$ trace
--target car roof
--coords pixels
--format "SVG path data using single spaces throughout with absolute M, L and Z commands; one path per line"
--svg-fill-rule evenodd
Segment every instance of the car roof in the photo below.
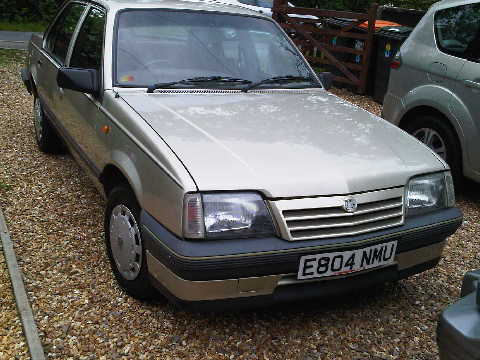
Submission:
M 434 4 L 435 7 L 439 9 L 440 9 L 457 6 L 464 5 L 472 4 L 480 2 L 480 0 L 443 0 Z
M 203 11 L 221 12 L 244 15 L 260 16 L 261 17 L 269 18 L 268 16 L 264 16 L 260 13 L 243 6 L 239 1 L 238 4 L 226 1 L 218 0 L 136 0 L 90 0 L 110 10 L 116 11 L 124 9 L 149 9 L 154 8 L 192 10 Z

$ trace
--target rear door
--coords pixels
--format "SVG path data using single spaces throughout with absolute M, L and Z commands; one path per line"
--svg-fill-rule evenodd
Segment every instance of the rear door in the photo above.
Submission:
M 37 85 L 44 108 L 50 116 L 55 115 L 54 117 L 58 118 L 57 106 L 61 89 L 57 85 L 56 79 L 59 68 L 64 65 L 68 55 L 73 35 L 80 20 L 86 8 L 85 4 L 73 2 L 68 4 L 58 16 L 53 24 L 49 29 L 44 40 L 42 54 L 33 65 L 37 76 Z
M 450 57 L 463 65 L 455 76 L 455 81 L 449 87 L 460 101 L 456 100 L 452 102 L 452 111 L 460 123 L 465 141 L 464 145 L 469 167 L 480 171 L 480 129 L 480 3 L 475 3 L 439 10 L 435 16 L 435 28 L 438 48 L 446 57 Z M 465 115 L 465 107 L 468 115 Z

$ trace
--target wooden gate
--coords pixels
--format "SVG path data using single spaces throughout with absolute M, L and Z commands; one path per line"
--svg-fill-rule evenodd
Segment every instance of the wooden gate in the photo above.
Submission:
M 288 5 L 288 0 L 273 0 L 273 17 L 290 36 L 312 66 L 331 71 L 335 82 L 351 85 L 360 93 L 366 93 L 368 76 L 378 4 L 372 4 L 368 13 L 360 13 L 309 8 L 293 7 Z

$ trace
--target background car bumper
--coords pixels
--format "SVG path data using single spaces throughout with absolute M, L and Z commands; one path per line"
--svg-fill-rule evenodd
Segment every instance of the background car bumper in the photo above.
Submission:
M 437 330 L 437 341 L 441 360 L 480 360 L 480 293 L 477 289 L 480 278 L 480 270 L 467 273 L 464 278 L 461 295 L 461 299 L 444 310 L 439 320 Z
M 408 221 L 400 227 L 359 236 L 351 237 L 349 242 L 338 244 L 333 248 L 323 248 L 321 242 L 309 241 L 301 244 L 280 239 L 245 239 L 214 241 L 185 241 L 176 237 L 165 229 L 146 213 L 142 213 L 142 235 L 147 247 L 147 264 L 154 282 L 161 291 L 174 300 L 185 302 L 200 302 L 240 298 L 254 298 L 258 300 L 257 304 L 277 302 L 338 294 L 342 292 L 375 284 L 404 278 L 432 267 L 437 264 L 445 244 L 445 239 L 457 229 L 462 220 L 461 213 L 456 209 L 450 209 L 425 217 L 419 217 Z M 305 255 L 355 249 L 394 240 L 398 243 L 395 261 L 392 265 L 350 275 L 311 280 L 297 280 L 296 276 L 300 257 Z M 245 251 L 248 246 L 240 247 L 252 240 L 257 242 L 259 250 L 255 252 Z M 202 252 L 205 248 L 210 249 L 210 256 Z M 270 250 L 259 249 L 269 243 Z M 433 224 L 428 222 L 438 220 Z

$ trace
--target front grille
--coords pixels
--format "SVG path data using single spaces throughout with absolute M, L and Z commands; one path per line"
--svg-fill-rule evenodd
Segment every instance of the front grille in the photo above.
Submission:
M 284 200 L 276 202 L 282 216 L 287 236 L 291 240 L 306 240 L 348 236 L 360 234 L 400 225 L 404 223 L 403 198 L 403 189 L 391 189 L 348 196 L 338 196 L 326 198 L 321 198 L 290 200 Z M 358 203 L 357 210 L 353 213 L 346 212 L 343 208 L 344 200 L 349 197 L 354 197 Z

